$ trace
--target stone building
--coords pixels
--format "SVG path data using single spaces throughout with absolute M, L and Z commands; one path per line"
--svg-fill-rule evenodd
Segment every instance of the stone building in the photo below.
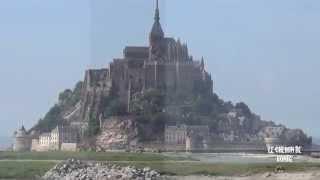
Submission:
M 166 37 L 160 23 L 160 15 L 158 1 L 155 11 L 154 22 L 149 35 L 149 46 L 126 46 L 123 51 L 123 57 L 114 59 L 110 64 L 108 68 L 98 69 L 91 69 L 86 72 L 84 80 L 83 94 L 81 102 L 81 112 L 79 112 L 79 121 L 87 121 L 91 118 L 98 118 L 102 113 L 103 104 L 100 102 L 103 98 L 109 95 L 112 90 L 120 99 L 121 103 L 125 106 L 130 113 L 130 102 L 135 95 L 141 93 L 149 89 L 160 89 L 169 94 L 183 91 L 187 94 L 192 94 L 194 90 L 204 84 L 208 87 L 208 92 L 212 92 L 213 83 L 210 76 L 205 69 L 204 59 L 196 60 L 189 54 L 187 44 L 170 37 Z
M 31 141 L 30 137 L 27 133 L 23 125 L 21 128 L 14 132 L 14 137 L 15 139 L 13 149 L 14 151 L 19 152 L 29 151 L 31 146 Z
M 281 126 L 266 126 L 261 133 L 263 133 L 264 138 L 264 142 L 265 142 L 267 148 L 273 146 L 285 145 L 282 143 L 284 143 L 281 137 L 285 129 L 285 127 Z
M 30 133 L 31 143 L 31 149 L 29 150 L 34 151 L 38 150 L 36 149 L 39 145 L 39 139 L 38 141 L 40 134 L 41 133 L 35 130 L 34 130 Z
M 105 97 L 109 96 L 110 94 L 112 83 L 109 69 L 98 69 L 94 70 L 90 69 L 92 70 L 87 70 L 85 74 L 84 85 L 82 91 L 82 97 L 80 111 L 80 116 L 79 118 L 83 121 L 81 122 L 86 122 L 91 118 L 98 118 L 102 110 L 101 107 L 104 106 L 100 103 L 104 98 Z M 94 117 L 89 117 L 92 116 Z
M 188 126 L 186 125 L 178 125 L 176 126 L 166 126 L 165 129 L 165 144 L 181 145 L 185 145 L 188 132 Z
M 113 59 L 109 67 L 98 69 L 90 69 L 86 71 L 81 91 L 81 98 L 77 104 L 64 113 L 63 118 L 67 124 L 77 130 L 77 133 L 81 138 L 88 126 L 90 119 L 101 120 L 106 106 L 106 101 L 110 95 L 119 97 L 121 105 L 129 112 L 131 111 L 130 104 L 133 98 L 144 93 L 146 91 L 152 89 L 157 89 L 169 95 L 177 93 L 190 94 L 191 97 L 196 89 L 205 85 L 207 91 L 212 93 L 212 89 L 213 83 L 210 75 L 206 72 L 203 58 L 196 60 L 189 54 L 187 44 L 170 37 L 166 37 L 160 23 L 160 13 L 157 0 L 155 12 L 154 21 L 148 37 L 149 41 L 148 45 L 142 46 L 126 46 L 123 51 L 123 57 Z M 35 137 L 27 138 L 32 150 L 57 150 L 61 149 L 63 143 L 74 143 L 74 136 L 72 142 L 65 138 L 73 135 L 69 134 L 64 136 L 67 132 L 58 127 L 51 132 L 44 133 Z M 180 138 L 178 144 L 185 144 L 186 133 L 181 140 Z M 17 140 L 25 142 L 24 136 Z M 22 142 L 17 145 L 24 144 Z
M 39 144 L 38 145 L 37 147 L 33 147 L 30 149 L 35 149 L 37 151 L 48 151 L 50 150 L 51 138 L 51 134 L 49 133 L 42 133 L 39 137 L 37 143 L 37 139 L 34 139 L 32 140 L 34 144 L 33 145 Z
M 73 128 L 70 126 L 57 126 L 56 128 L 51 131 L 51 139 L 52 149 L 58 149 L 56 150 L 62 149 L 63 144 L 77 143 L 79 141 L 78 137 L 78 133 L 77 129 Z
M 32 139 L 32 145 L 31 149 L 35 151 L 51 151 L 66 150 L 70 150 L 75 151 L 79 140 L 78 130 L 69 126 L 58 126 L 50 132 L 48 133 L 43 133 L 37 138 Z
M 166 126 L 164 136 L 165 134 L 165 144 L 173 149 L 174 149 L 175 145 L 178 149 L 178 147 L 184 147 L 185 151 L 200 150 L 206 150 L 208 146 L 209 134 L 209 128 L 208 126 L 204 126 L 198 125 L 199 126 L 191 125 L 186 125 L 182 125 L 170 126 Z
M 207 126 L 191 126 L 188 131 L 186 141 L 186 151 L 201 150 L 206 150 L 208 149 L 209 133 L 209 127 Z
M 266 136 L 268 138 L 279 138 L 283 133 L 285 129 L 285 127 L 281 126 L 268 126 L 264 128 L 263 133 L 264 131 L 264 136 Z
M 39 134 L 41 133 L 34 131 L 28 134 L 24 127 L 22 126 L 19 130 L 15 132 L 15 136 L 14 151 L 57 151 L 61 150 L 76 151 L 77 149 L 77 144 L 79 140 L 78 130 L 69 126 L 58 126 L 50 132 L 43 133 Z

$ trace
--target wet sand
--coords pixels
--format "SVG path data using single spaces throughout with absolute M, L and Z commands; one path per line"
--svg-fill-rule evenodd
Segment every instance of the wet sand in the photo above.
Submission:
M 250 176 L 236 177 L 225 177 L 219 176 L 215 177 L 205 176 L 195 176 L 175 177 L 171 177 L 165 180 L 320 180 L 320 171 L 310 171 L 308 172 L 304 172 L 284 173 L 268 173 L 258 174 Z

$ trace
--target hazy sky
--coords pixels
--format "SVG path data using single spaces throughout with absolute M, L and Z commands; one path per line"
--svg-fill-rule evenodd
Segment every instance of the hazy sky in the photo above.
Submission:
M 320 73 L 320 1 L 316 0 L 205 0 L 198 1 L 183 0 L 160 0 L 161 21 L 166 35 L 186 41 L 193 56 L 197 58 L 204 56 L 207 68 L 214 80 L 214 89 L 224 100 L 245 101 L 252 110 L 264 119 L 284 124 L 292 128 L 301 128 L 311 135 L 320 137 L 319 125 L 320 87 L 319 81 Z M 57 100 L 58 93 L 66 88 L 72 88 L 77 81 L 83 79 L 85 69 L 92 67 L 105 67 L 113 58 L 121 56 L 124 45 L 146 45 L 148 33 L 153 21 L 154 4 L 152 0 L 56 0 L 52 1 L 34 0 L 2 0 L 0 4 L 0 120 L 0 136 L 8 136 L 23 122 L 29 129 Z

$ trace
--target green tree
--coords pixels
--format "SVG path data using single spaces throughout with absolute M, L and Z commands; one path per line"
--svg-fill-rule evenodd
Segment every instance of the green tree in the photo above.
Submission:
M 90 118 L 88 124 L 88 128 L 85 134 L 86 134 L 87 137 L 92 137 L 96 135 L 100 132 L 100 123 L 98 119 L 99 118 L 94 117 L 91 113 Z
M 193 107 L 193 111 L 198 114 L 204 116 L 206 116 L 210 114 L 213 108 L 213 103 L 210 98 L 206 98 L 201 96 L 194 102 Z
M 237 103 L 235 107 L 238 109 L 240 109 L 245 116 L 250 117 L 252 116 L 252 113 L 248 106 L 244 103 L 242 102 L 238 103 Z
M 53 106 L 45 116 L 42 120 L 41 118 L 38 123 L 35 127 L 35 129 L 37 129 L 41 131 L 42 132 L 47 132 L 55 128 L 57 125 L 62 123 L 63 121 L 61 114 L 61 110 L 60 106 L 56 105 L 54 106 Z
M 126 115 L 127 113 L 127 109 L 126 105 L 120 102 L 119 98 L 108 98 L 107 103 L 104 104 L 105 107 L 104 114 L 105 117 L 112 116 L 117 116 Z
M 131 102 L 131 110 L 134 114 L 139 115 L 148 115 L 146 116 L 152 115 L 159 112 L 162 112 L 164 108 L 165 104 L 165 96 L 161 91 L 152 89 L 153 90 L 149 90 L 142 94 L 137 95 L 135 99 Z

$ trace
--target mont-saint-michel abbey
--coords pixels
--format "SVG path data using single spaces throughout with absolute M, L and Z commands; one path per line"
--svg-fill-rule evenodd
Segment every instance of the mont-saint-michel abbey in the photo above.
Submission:
M 44 118 L 40 119 L 38 123 L 28 131 L 23 126 L 15 134 L 14 151 L 45 151 L 91 149 L 98 151 L 117 150 L 142 148 L 149 149 L 157 149 L 163 151 L 174 151 L 211 150 L 217 148 L 235 148 L 264 149 L 266 144 L 284 144 L 308 146 L 312 140 L 301 129 L 289 129 L 282 125 L 278 125 L 271 121 L 262 120 L 261 117 L 252 112 L 246 104 L 242 102 L 234 104 L 223 100 L 215 93 L 213 80 L 210 73 L 206 71 L 205 65 L 206 61 L 203 57 L 194 57 L 189 54 L 187 45 L 178 39 L 166 36 L 160 22 L 160 10 L 156 1 L 153 25 L 148 36 L 140 38 L 148 38 L 149 45 L 145 46 L 126 46 L 123 50 L 123 57 L 113 59 L 109 66 L 98 69 L 90 69 L 85 72 L 84 80 L 77 83 L 74 89 L 68 89 L 60 93 L 58 103 L 51 108 Z

